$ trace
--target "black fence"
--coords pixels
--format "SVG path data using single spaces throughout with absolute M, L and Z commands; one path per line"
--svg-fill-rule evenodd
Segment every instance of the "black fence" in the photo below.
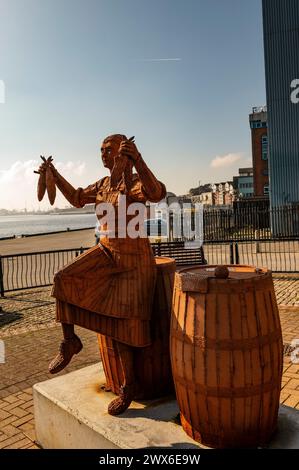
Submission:
M 153 252 L 155 256 L 174 257 L 178 266 L 209 264 L 245 264 L 268 268 L 277 273 L 299 273 L 299 239 L 278 240 L 268 239 L 245 240 L 240 239 L 231 241 L 222 240 L 206 241 L 202 247 L 186 249 L 184 242 L 152 243 Z M 58 250 L 0 256 L 0 290 L 1 296 L 8 292 L 52 285 L 54 273 L 89 248 L 77 248 L 79 249 Z
M 7 292 L 47 286 L 52 285 L 54 274 L 60 269 L 74 259 L 74 258 L 89 248 L 81 248 L 76 249 L 47 251 L 0 256 L 0 292 L 2 297 Z M 203 264 L 207 261 L 205 260 L 202 247 L 191 248 L 185 249 L 184 242 L 171 242 L 167 243 L 152 243 L 153 252 L 155 256 L 162 256 L 171 257 L 175 259 L 178 266 L 184 266 L 194 264 Z
M 203 213 L 203 239 L 206 241 L 220 240 L 227 241 L 236 240 L 252 241 L 258 239 L 274 239 L 274 240 L 299 238 L 299 205 L 294 205 L 269 209 L 266 205 L 255 206 L 245 205 L 221 209 L 205 209 Z
M 0 292 L 2 297 L 5 292 L 27 289 L 35 287 L 42 287 L 51 285 L 53 281 L 53 277 L 56 271 L 70 262 L 77 256 L 89 248 L 80 248 L 78 249 L 70 249 L 47 251 L 0 256 Z
M 242 264 L 260 267 L 265 267 L 277 273 L 299 273 L 299 239 L 275 240 L 258 239 L 250 241 L 238 240 L 228 242 L 221 240 L 211 242 L 205 242 L 203 246 L 205 258 L 209 264 Z

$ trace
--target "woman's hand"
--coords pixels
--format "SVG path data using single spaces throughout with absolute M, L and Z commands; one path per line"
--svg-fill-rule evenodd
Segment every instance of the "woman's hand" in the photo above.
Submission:
M 41 156 L 43 162 L 39 167 L 38 172 L 43 174 L 46 173 L 47 168 L 50 168 L 52 172 L 52 173 L 55 177 L 57 171 L 52 162 L 52 157 L 50 157 L 47 159 L 43 156 Z
M 38 200 L 40 201 L 43 199 L 46 189 L 48 194 L 50 204 L 53 205 L 55 201 L 56 195 L 56 189 L 55 176 L 57 172 L 52 162 L 53 158 L 50 156 L 47 160 L 44 156 L 40 156 L 43 162 L 40 166 L 38 171 L 34 173 L 39 173 L 38 187 L 37 190 Z
M 135 144 L 131 139 L 122 141 L 119 148 L 119 155 L 121 156 L 125 156 L 131 159 L 134 163 L 138 161 L 141 157 L 141 155 L 138 150 Z

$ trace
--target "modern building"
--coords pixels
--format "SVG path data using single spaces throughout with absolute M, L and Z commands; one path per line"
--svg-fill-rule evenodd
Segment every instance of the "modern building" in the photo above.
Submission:
M 269 148 L 269 158 L 270 204 L 272 208 L 299 204 L 299 0 L 263 0 L 264 51 L 265 57 L 266 88 L 267 98 L 267 113 Z M 297 230 L 299 225 L 297 220 Z
M 254 193 L 253 188 L 253 168 L 239 168 L 239 175 L 233 177 L 233 186 L 236 192 L 238 199 L 249 198 L 253 197 Z
M 268 146 L 267 123 L 267 106 L 257 107 L 252 109 L 252 113 L 249 116 L 249 121 L 251 130 L 252 150 L 253 174 L 253 196 L 257 197 L 269 195 L 269 180 L 268 157 Z

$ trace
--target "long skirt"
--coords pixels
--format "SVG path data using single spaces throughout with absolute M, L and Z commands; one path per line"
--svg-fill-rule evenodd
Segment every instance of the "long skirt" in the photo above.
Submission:
M 151 344 L 150 326 L 151 310 L 156 278 L 156 269 L 155 262 L 150 245 L 147 239 L 115 239 L 109 240 L 104 238 L 101 243 L 78 257 L 66 266 L 55 275 L 52 294 L 57 300 L 56 317 L 59 322 L 78 325 L 132 346 L 143 347 Z

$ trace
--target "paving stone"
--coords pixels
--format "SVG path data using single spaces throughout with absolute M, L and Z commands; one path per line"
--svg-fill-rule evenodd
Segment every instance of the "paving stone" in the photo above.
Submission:
M 19 400 L 16 402 L 8 404 L 6 402 L 6 406 L 2 408 L 2 409 L 6 411 L 10 411 L 10 410 L 19 406 L 20 406 L 24 405 L 24 401 L 23 400 Z
M 28 402 L 21 405 L 19 406 L 23 409 L 26 410 L 31 406 L 33 405 L 33 399 L 29 401 Z
M 9 414 L 8 412 L 3 410 L 4 409 L 0 409 L 0 421 L 1 421 L 9 417 L 10 416 L 10 412 Z
M 16 435 L 8 438 L 0 442 L 0 449 L 6 448 L 10 448 L 10 446 L 17 442 L 20 442 L 21 439 L 23 439 L 23 435 L 24 434 L 20 433 Z
M 9 403 L 14 403 L 19 400 L 18 399 L 16 396 L 8 394 L 10 395 L 6 397 L 5 396 L 4 401 L 5 401 Z
M 297 379 L 290 379 L 286 387 L 287 389 L 292 390 L 296 390 L 299 384 L 299 380 Z
M 1 420 L 0 423 L 0 428 L 1 430 L 6 426 L 10 424 L 16 420 L 16 417 L 15 416 L 11 414 L 9 417 L 4 420 Z
M 285 400 L 284 405 L 286 405 L 292 407 L 296 407 L 299 402 L 299 397 L 296 397 L 292 395 L 293 396 L 291 396 L 287 399 Z
M 10 410 L 11 414 L 15 415 L 16 417 L 21 418 L 25 416 L 27 416 L 30 411 L 30 407 L 28 410 L 25 410 L 19 407 L 17 407 Z
M 26 437 L 28 437 L 30 439 L 31 443 L 35 441 L 36 437 L 34 425 L 32 425 L 31 429 L 22 429 L 22 431 Z M 21 427 L 18 428 L 21 429 Z
M 19 440 L 13 443 L 14 444 L 10 444 L 7 446 L 2 448 L 7 449 L 5 448 L 14 449 L 18 449 L 23 448 L 23 446 L 32 444 L 32 443 L 29 438 L 25 437 L 25 438 Z
M 29 413 L 29 414 L 23 417 L 18 419 L 12 423 L 15 427 L 19 427 L 18 426 L 23 424 L 27 422 L 32 419 L 32 413 Z
M 2 448 L 15 448 L 38 449 L 34 441 L 35 437 L 32 394 L 32 384 L 54 377 L 47 372 L 49 363 L 57 352 L 62 335 L 60 326 L 55 322 L 55 306 L 49 288 L 45 288 L 9 294 L 0 302 L 6 315 L 6 319 L 1 314 L 0 329 L 0 338 L 5 341 L 6 363 L 1 365 L 0 372 L 0 443 Z M 279 307 L 284 343 L 290 343 L 294 339 L 299 338 L 299 277 L 295 279 L 283 276 L 273 278 Z M 58 375 L 64 374 L 99 361 L 99 350 L 95 333 L 76 327 L 76 331 L 82 340 L 84 347 L 81 353 L 73 359 L 69 366 Z M 284 366 L 283 387 L 280 398 L 281 402 L 298 408 L 299 402 L 299 364 L 292 364 L 290 356 L 284 356 Z M 6 428 L 7 433 L 16 433 L 9 436 L 2 430 Z
M 10 424 L 2 428 L 3 433 L 9 437 L 13 436 L 20 433 L 20 430 L 15 427 L 14 425 Z

